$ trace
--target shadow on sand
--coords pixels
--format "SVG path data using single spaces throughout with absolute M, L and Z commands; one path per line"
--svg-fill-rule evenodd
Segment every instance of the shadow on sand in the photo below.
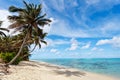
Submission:
M 42 63 L 31 61 L 28 62 L 24 61 L 20 63 L 19 66 L 30 66 L 37 67 L 44 66 L 49 68 L 62 69 L 66 69 L 63 67 L 61 67 L 53 65 Z
M 31 64 L 32 60 L 31 62 L 29 61 L 30 62 L 24 61 L 23 61 L 19 63 L 19 66 L 30 66 L 35 67 L 39 67 L 39 65 L 35 63 L 33 64 L 32 62 Z
M 85 76 L 85 73 L 83 72 L 70 70 L 64 67 L 59 66 L 61 67 L 54 65 L 53 65 L 42 63 L 30 61 L 31 62 L 25 62 L 25 61 L 21 63 L 20 62 L 19 66 L 27 66 L 25 65 L 30 66 L 38 67 L 43 66 L 44 66 L 48 68 L 53 68 L 53 72 L 55 72 L 55 74 L 62 75 L 64 75 L 68 77 L 73 76 L 82 77 L 80 76 Z M 33 65 L 33 63 L 34 63 L 34 64 Z
M 54 70 L 55 73 L 59 75 L 64 75 L 68 77 L 73 76 L 82 77 L 80 76 L 85 76 L 85 73 L 84 72 L 76 71 L 65 70 L 63 71 Z

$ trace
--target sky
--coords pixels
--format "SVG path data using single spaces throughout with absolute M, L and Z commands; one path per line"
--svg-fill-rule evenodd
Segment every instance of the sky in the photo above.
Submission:
M 46 26 L 44 27 L 44 31 L 48 33 L 48 36 L 44 39 L 46 40 L 48 44 L 47 45 L 43 44 L 41 49 L 37 48 L 36 48 L 34 52 L 30 53 L 32 54 L 31 59 L 53 58 L 120 58 L 120 0 L 24 0 L 29 3 L 42 4 L 43 8 L 41 13 L 45 13 L 48 15 L 46 17 L 51 19 L 52 21 L 51 25 L 50 26 Z M 6 27 L 10 24 L 6 17 L 9 15 L 13 14 L 9 12 L 8 11 L 9 6 L 13 5 L 19 7 L 24 7 L 22 0 L 0 0 L 0 18 L 3 22 L 4 20 L 2 27 Z

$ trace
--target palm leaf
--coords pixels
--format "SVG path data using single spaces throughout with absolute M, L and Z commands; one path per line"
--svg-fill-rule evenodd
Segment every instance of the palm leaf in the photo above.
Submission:
M 6 34 L 4 32 L 0 32 L 1 37 L 2 36 L 5 36 L 6 38 Z
M 41 42 L 47 45 L 47 42 L 43 40 L 41 40 Z
M 5 28 L 0 28 L 0 30 L 6 31 L 9 32 L 9 30 Z
M 15 7 L 16 6 L 10 6 L 9 9 L 10 12 L 14 12 L 23 11 L 23 9 Z
M 40 19 L 45 17 L 47 15 L 45 14 L 43 15 L 38 17 L 34 20 L 36 21 Z

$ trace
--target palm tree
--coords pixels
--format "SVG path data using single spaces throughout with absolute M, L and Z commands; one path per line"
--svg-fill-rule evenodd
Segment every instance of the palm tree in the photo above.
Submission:
M 14 31 L 20 31 L 25 34 L 25 38 L 24 36 L 23 39 L 22 44 L 17 54 L 8 64 L 12 64 L 19 56 L 20 55 L 23 48 L 24 47 L 26 46 L 27 41 L 31 40 L 36 44 L 34 45 L 39 45 L 40 48 L 41 46 L 41 42 L 47 43 L 44 40 L 45 35 L 46 37 L 46 33 L 43 33 L 43 31 L 42 27 L 44 27 L 44 25 L 48 25 L 51 21 L 50 19 L 43 18 L 47 15 L 45 14 L 41 15 L 41 13 L 42 5 L 28 4 L 24 1 L 23 2 L 25 6 L 25 8 L 18 8 L 14 6 L 9 7 L 9 11 L 12 12 L 16 12 L 20 15 L 14 16 L 16 15 L 10 16 L 8 16 L 8 18 L 12 23 L 9 27 L 9 28 L 14 29 L 16 30 Z

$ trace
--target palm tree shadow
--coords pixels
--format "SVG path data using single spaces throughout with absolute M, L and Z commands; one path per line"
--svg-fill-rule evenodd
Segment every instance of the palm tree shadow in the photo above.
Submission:
M 22 62 L 18 65 L 21 66 L 30 66 L 35 67 L 39 67 L 39 65 L 37 64 L 35 64 L 27 62 L 23 61 L 25 62 Z
M 62 67 L 52 65 L 46 64 L 41 64 L 44 66 L 49 68 L 60 69 L 64 69 L 66 68 Z
M 68 77 L 73 76 L 82 77 L 80 76 L 85 76 L 85 73 L 84 72 L 76 71 L 65 70 L 63 71 L 54 70 L 55 73 L 59 75 L 64 75 Z

